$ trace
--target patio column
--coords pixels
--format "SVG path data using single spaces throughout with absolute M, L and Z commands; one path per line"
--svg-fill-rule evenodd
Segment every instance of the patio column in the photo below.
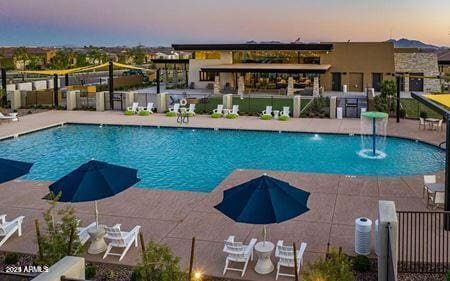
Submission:
M 80 92 L 78 91 L 67 91 L 67 110 L 70 111 L 74 110 L 76 108 L 77 92 Z
M 227 94 L 223 95 L 223 105 L 225 109 L 232 109 L 233 106 L 232 101 L 232 94 Z
M 244 76 L 240 75 L 239 74 L 238 81 L 238 92 L 237 90 L 238 95 L 243 96 L 245 91 L 245 87 Z
M 336 110 L 337 102 L 337 98 L 336 96 L 332 96 L 331 98 L 330 96 L 330 119 L 336 119 Z
M 15 90 L 13 91 L 9 91 L 11 94 L 11 108 L 12 110 L 16 110 L 20 108 L 21 106 L 21 92 L 19 90 Z
M 96 111 L 104 111 L 105 109 L 105 92 L 96 92 Z
M 214 84 L 213 93 L 215 95 L 220 95 L 220 76 L 218 75 L 216 75 L 214 80 Z
M 132 105 L 135 101 L 135 93 L 133 92 L 127 92 L 125 96 L 125 107 L 131 107 Z
M 156 108 L 158 113 L 163 113 L 167 111 L 168 110 L 167 103 L 167 93 L 158 93 L 156 96 Z
M 319 76 L 318 78 L 317 76 L 313 78 L 313 96 L 315 97 L 319 96 L 320 91 L 319 90 Z
M 404 77 L 404 92 L 408 92 L 410 91 L 409 88 L 409 74 L 405 74 Z
M 293 97 L 293 117 L 296 118 L 300 118 L 301 108 L 301 96 L 299 95 Z
M 379 247 L 378 264 L 378 281 L 382 281 L 395 280 L 391 274 L 392 272 L 397 276 L 397 266 L 398 256 L 397 252 L 398 246 L 398 221 L 395 204 L 393 201 L 386 201 L 380 200 L 379 205 L 378 222 L 379 220 L 378 231 L 378 242 Z M 391 266 L 390 260 L 392 260 L 393 268 Z
M 288 77 L 287 92 L 287 96 L 293 96 L 294 94 L 294 81 L 293 77 L 289 76 L 291 77 Z
M 161 69 L 158 68 L 156 71 L 156 80 L 157 86 L 156 84 L 157 90 L 157 94 L 161 93 L 160 92 L 160 75 Z
M 175 88 L 178 88 L 178 72 L 177 65 L 175 62 L 173 68 L 173 73 Z

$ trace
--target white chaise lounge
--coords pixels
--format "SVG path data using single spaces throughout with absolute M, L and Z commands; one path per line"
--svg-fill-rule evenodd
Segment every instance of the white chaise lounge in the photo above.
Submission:
M 134 243 L 136 248 L 138 245 L 138 236 L 141 226 L 135 226 L 131 231 L 127 232 L 120 229 L 121 224 L 117 224 L 112 227 L 105 227 L 106 233 L 105 238 L 108 242 L 107 249 L 103 257 L 104 260 L 108 255 L 112 255 L 119 256 L 119 261 L 121 261 L 126 254 L 133 243 Z M 113 253 L 110 251 L 114 248 L 123 248 L 122 253 Z
M 95 227 L 97 223 L 93 222 L 91 224 L 85 227 L 77 227 L 77 232 L 81 245 L 87 244 L 86 243 L 90 238 L 90 236 L 88 232 L 89 229 Z
M 153 112 L 154 103 L 153 102 L 149 102 L 146 107 L 138 107 L 138 111 L 148 111 L 151 115 Z
M 239 116 L 238 111 L 239 113 L 239 105 L 233 105 L 232 110 L 227 114 L 233 114 L 237 116 Z
M 224 276 L 227 270 L 236 271 L 242 272 L 240 277 L 243 277 L 245 273 L 250 259 L 253 260 L 253 249 L 258 239 L 252 239 L 248 245 L 245 245 L 241 242 L 234 242 L 234 236 L 229 236 L 227 240 L 224 241 L 225 244 L 223 250 L 227 255 L 224 269 L 223 274 Z M 238 268 L 234 268 L 230 266 L 231 262 L 240 263 L 245 263 L 242 269 Z
M 131 107 L 127 107 L 127 111 L 131 111 L 136 113 L 138 111 L 138 107 L 139 103 L 135 102 L 134 102 Z
M 272 106 L 266 106 L 266 109 L 262 111 L 261 115 L 272 115 Z
M 178 113 L 179 109 L 180 109 L 180 105 L 179 103 L 175 103 L 173 107 L 171 108 L 169 108 L 169 112 L 173 112 Z
M 17 113 L 10 113 L 9 115 L 5 115 L 0 112 L 0 122 L 1 120 L 12 121 L 18 121 Z
M 223 115 L 223 104 L 218 104 L 216 109 L 213 110 L 213 114 L 218 114 Z
M 195 116 L 195 111 L 196 105 L 194 104 L 189 104 L 189 108 L 187 109 L 186 113 L 191 114 L 193 116 Z
M 280 115 L 281 116 L 285 116 L 289 117 L 290 112 L 290 108 L 288 106 L 284 106 L 286 107 L 283 107 L 283 109 Z
M 22 234 L 22 224 L 24 217 L 25 216 L 20 216 L 10 221 L 6 221 L 6 214 L 2 215 L 0 215 L 0 239 L 1 237 L 0 243 L 0 247 L 17 231 L 19 238 Z
M 277 268 L 276 281 L 279 276 L 295 277 L 295 274 L 286 273 L 282 273 L 281 270 L 282 267 L 295 268 L 293 246 L 287 246 L 283 245 L 283 241 L 279 240 L 277 244 L 275 252 L 275 257 L 280 259 L 277 264 Z M 299 273 L 302 265 L 303 265 L 303 255 L 307 246 L 307 244 L 303 242 L 300 247 L 296 252 L 297 264 L 297 273 Z

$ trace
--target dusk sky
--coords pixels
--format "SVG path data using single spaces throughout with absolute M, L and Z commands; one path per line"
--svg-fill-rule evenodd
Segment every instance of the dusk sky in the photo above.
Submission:
M 173 43 L 244 42 L 249 40 L 262 41 L 274 40 L 286 42 L 291 42 L 300 36 L 304 42 L 317 41 L 384 41 L 390 37 L 414 39 L 433 44 L 450 46 L 450 0 L 318 0 L 314 1 L 294 0 L 173 0 L 169 1 L 135 0 L 0 0 L 0 45 L 101 45 L 105 46 L 122 45 L 134 46 L 140 43 L 148 46 L 167 45 Z

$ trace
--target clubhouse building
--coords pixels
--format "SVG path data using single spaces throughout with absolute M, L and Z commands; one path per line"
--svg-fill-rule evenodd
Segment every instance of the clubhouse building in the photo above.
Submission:
M 287 95 L 300 94 L 312 95 L 324 91 L 363 92 L 370 87 L 379 92 L 382 81 L 388 79 L 394 79 L 395 74 L 402 74 L 402 91 L 437 92 L 441 89 L 439 79 L 433 78 L 439 75 L 437 55 L 432 53 L 424 53 L 417 49 L 399 49 L 389 42 L 334 42 L 332 43 L 287 43 L 203 44 L 172 44 L 175 51 L 187 51 L 192 52 L 192 58 L 182 63 L 188 64 L 187 77 L 188 84 L 192 88 L 208 88 L 214 90 L 214 93 L 278 93 Z

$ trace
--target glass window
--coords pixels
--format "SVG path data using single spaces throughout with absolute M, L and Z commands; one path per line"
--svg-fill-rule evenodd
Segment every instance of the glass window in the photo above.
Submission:
M 216 72 L 208 72 L 200 71 L 199 74 L 199 81 L 213 81 L 215 80 L 215 76 L 219 74 Z
M 221 52 L 215 51 L 195 51 L 194 54 L 194 58 L 197 59 L 219 59 L 221 58 L 220 53 Z

